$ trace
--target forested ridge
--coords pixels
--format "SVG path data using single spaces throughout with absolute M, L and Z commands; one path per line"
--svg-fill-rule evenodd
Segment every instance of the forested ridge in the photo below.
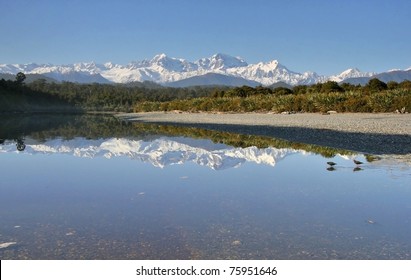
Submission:
M 151 83 L 125 84 L 81 84 L 69 82 L 55 83 L 49 83 L 42 79 L 26 84 L 24 83 L 24 79 L 20 80 L 16 77 L 15 81 L 0 79 L 0 111 L 28 111 L 42 107 L 46 108 L 51 105 L 64 105 L 68 108 L 85 111 L 112 111 L 131 112 L 136 104 L 144 101 L 163 102 L 178 99 L 187 99 L 205 96 L 209 96 L 213 89 L 208 87 L 176 88 L 165 88 Z
M 195 112 L 203 111 L 216 112 L 294 112 L 325 112 L 332 110 L 340 112 L 411 112 L 411 81 L 385 83 L 377 79 L 371 79 L 366 86 L 346 84 L 340 84 L 331 81 L 312 85 L 301 85 L 290 88 L 282 87 L 274 88 L 258 86 L 254 87 L 245 86 L 232 88 L 226 87 L 199 87 L 179 88 L 163 87 L 150 83 L 126 84 L 81 84 L 69 82 L 51 83 L 41 79 L 28 84 L 24 83 L 25 77 L 23 73 L 18 73 L 14 81 L 0 79 L 0 112 L 22 112 L 95 111 L 118 112 L 166 111 L 177 110 Z

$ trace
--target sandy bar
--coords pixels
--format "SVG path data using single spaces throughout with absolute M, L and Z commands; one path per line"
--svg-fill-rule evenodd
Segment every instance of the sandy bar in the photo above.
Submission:
M 322 115 L 313 113 L 295 114 L 270 114 L 258 113 L 236 114 L 187 113 L 176 112 L 152 112 L 148 113 L 139 113 L 121 114 L 117 116 L 125 120 L 153 123 L 158 123 L 189 126 L 247 134 L 269 136 L 298 142 L 321 145 L 367 153 L 380 154 L 395 154 L 402 155 L 411 154 L 411 114 L 385 114 L 351 113 Z

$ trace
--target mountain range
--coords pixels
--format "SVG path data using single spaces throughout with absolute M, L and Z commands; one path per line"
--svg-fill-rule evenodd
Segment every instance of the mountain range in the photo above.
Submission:
M 0 64 L 0 73 L 14 75 L 20 72 L 27 74 L 37 74 L 58 81 L 66 81 L 82 83 L 126 83 L 150 81 L 166 86 L 181 87 L 200 85 L 218 85 L 237 86 L 246 85 L 253 86 L 260 85 L 269 86 L 279 83 L 285 83 L 292 86 L 297 85 L 311 84 L 328 81 L 359 83 L 363 83 L 376 76 L 386 80 L 394 80 L 400 82 L 406 79 L 411 80 L 411 69 L 390 71 L 382 73 L 362 72 L 356 68 L 349 69 L 337 75 L 329 76 L 320 75 L 314 72 L 309 72 L 300 73 L 292 71 L 275 60 L 253 64 L 249 64 L 242 58 L 219 53 L 208 58 L 204 58 L 191 62 L 185 59 L 169 57 L 165 54 L 159 54 L 150 59 L 132 62 L 126 65 L 114 64 L 110 62 L 102 64 L 98 64 L 93 62 L 64 65 L 40 64 L 33 63 L 27 64 Z

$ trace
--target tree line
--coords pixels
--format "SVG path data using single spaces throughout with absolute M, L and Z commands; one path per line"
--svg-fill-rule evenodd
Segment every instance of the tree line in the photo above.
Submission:
M 184 100 L 175 100 L 167 102 L 140 102 L 134 108 L 134 112 L 155 111 L 165 111 L 176 110 L 196 112 L 200 111 L 239 112 L 272 112 L 276 113 L 287 112 L 325 112 L 329 111 L 348 112 L 411 112 L 411 81 L 385 83 L 377 79 L 371 79 L 365 86 L 348 84 L 342 84 L 332 81 L 310 85 L 298 85 L 291 89 L 283 87 L 273 88 L 259 86 L 255 87 L 245 86 L 222 90 L 216 89 L 212 92 L 211 96 Z
M 196 112 L 201 111 L 248 112 L 256 111 L 267 112 L 324 112 L 331 110 L 342 112 L 374 112 L 411 111 L 411 81 L 385 83 L 377 79 L 372 79 L 364 86 L 345 83 L 341 84 L 331 81 L 309 85 L 299 85 L 292 88 L 281 87 L 273 88 L 260 86 L 254 87 L 245 86 L 232 88 L 226 87 L 199 87 L 179 88 L 163 87 L 149 83 L 125 84 L 81 84 L 69 82 L 55 83 L 50 83 L 43 79 L 24 84 L 25 77 L 24 73 L 18 73 L 13 81 L 0 79 L 0 112 L 21 111 L 120 111 L 124 112 L 161 111 L 179 110 Z
M 185 99 L 196 98 L 210 95 L 213 89 L 209 87 L 174 88 L 168 87 L 155 86 L 150 83 L 126 84 L 100 84 L 96 83 L 88 84 L 81 84 L 70 82 L 50 83 L 43 79 L 37 80 L 31 83 L 25 84 L 24 81 L 23 73 L 17 73 L 15 81 L 0 79 L 0 97 L 2 102 L 0 106 L 0 111 L 29 111 L 42 106 L 46 107 L 57 104 L 66 106 L 76 110 L 89 111 L 114 111 L 131 112 L 136 104 L 144 101 L 161 102 L 169 101 L 177 99 Z M 29 103 L 34 108 L 30 108 Z
M 72 111 L 79 110 L 76 108 L 61 97 L 57 95 L 53 95 L 46 92 L 33 89 L 24 84 L 25 75 L 21 72 L 16 75 L 15 81 L 2 79 L 0 81 L 0 112 L 43 112 L 47 111 L 51 112 Z

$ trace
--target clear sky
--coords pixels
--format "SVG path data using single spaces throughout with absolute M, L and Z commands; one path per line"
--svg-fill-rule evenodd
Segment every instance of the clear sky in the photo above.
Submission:
M 93 61 L 102 63 L 110 61 L 121 64 L 153 57 L 160 53 L 193 61 L 219 52 L 241 57 L 251 63 L 276 59 L 291 70 L 299 72 L 312 71 L 325 75 L 336 74 L 348 68 L 357 67 L 361 70 L 380 72 L 395 68 L 403 69 L 411 67 L 411 0 L 370 1 L 358 0 L 327 1 L 323 0 L 302 1 L 288 0 L 117 0 L 0 0 L 0 63 L 43 63 L 64 64 Z

